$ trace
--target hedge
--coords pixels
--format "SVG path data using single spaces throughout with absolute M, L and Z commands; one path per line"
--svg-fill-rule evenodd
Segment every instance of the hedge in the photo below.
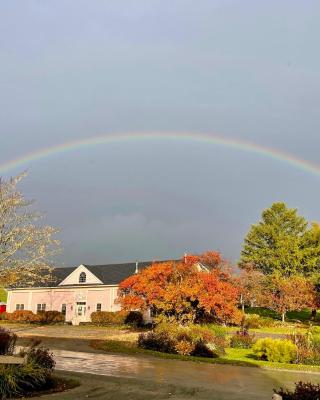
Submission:
M 102 311 L 98 311 L 91 314 L 91 319 L 92 323 L 99 326 L 116 325 L 123 325 L 127 324 L 132 326 L 139 327 L 143 325 L 143 318 L 142 314 L 138 311 L 132 311 L 128 312 L 122 311 L 114 312 Z
M 36 314 L 31 311 L 27 310 L 17 310 L 11 313 L 6 312 L 1 315 L 2 319 L 12 322 L 29 323 L 36 323 L 45 324 L 60 323 L 65 321 L 65 317 L 61 312 L 57 311 L 41 311 Z

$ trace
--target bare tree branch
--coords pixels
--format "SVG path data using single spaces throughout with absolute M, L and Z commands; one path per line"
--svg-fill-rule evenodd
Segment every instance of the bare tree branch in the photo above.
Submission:
M 31 286 L 38 282 L 42 282 L 50 278 L 50 273 L 52 266 L 50 258 L 59 252 L 60 242 L 54 237 L 58 230 L 50 226 L 40 224 L 42 216 L 31 208 L 34 202 L 26 200 L 21 192 L 17 191 L 17 184 L 26 176 L 25 172 L 7 181 L 0 179 L 0 282 L 2 285 Z

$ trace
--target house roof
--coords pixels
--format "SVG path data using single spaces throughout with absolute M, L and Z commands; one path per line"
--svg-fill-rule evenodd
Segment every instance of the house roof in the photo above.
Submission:
M 109 285 L 118 284 L 125 279 L 130 276 L 134 274 L 136 270 L 136 265 L 135 261 L 130 263 L 117 264 L 99 265 L 88 265 L 84 264 L 84 266 L 94 274 L 98 278 L 103 282 L 103 284 Z M 138 269 L 141 270 L 151 265 L 153 261 L 147 261 L 143 262 L 138 262 Z
M 135 273 L 136 269 L 136 262 L 130 262 L 128 263 L 115 264 L 97 265 L 93 265 L 81 264 L 85 267 L 101 281 L 105 285 L 118 285 L 122 281 Z M 52 278 L 50 280 L 33 285 L 36 287 L 53 287 L 57 286 L 67 278 L 72 272 L 79 267 L 63 267 L 53 269 L 51 273 Z M 140 271 L 145 268 L 151 265 L 155 261 L 144 261 L 142 262 L 138 262 L 138 268 Z M 72 283 L 72 285 L 62 285 L 65 286 L 78 286 Z M 79 286 L 84 286 L 80 282 Z M 93 284 L 94 287 L 98 284 Z M 166 262 L 164 261 L 158 261 L 161 262 Z

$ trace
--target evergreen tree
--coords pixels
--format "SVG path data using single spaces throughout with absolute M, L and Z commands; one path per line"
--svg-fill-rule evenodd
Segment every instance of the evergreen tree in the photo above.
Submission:
M 310 228 L 303 237 L 302 246 L 304 254 L 303 265 L 303 274 L 312 278 L 314 282 L 320 281 L 320 225 L 317 223 L 312 223 Z
M 256 224 L 252 225 L 250 230 L 246 236 L 241 254 L 240 267 L 245 268 L 246 265 L 250 264 L 256 269 L 266 274 L 277 272 L 285 276 L 289 276 L 297 273 L 306 275 L 311 269 L 316 269 L 319 264 L 318 261 L 320 253 L 320 232 L 316 231 L 315 226 L 308 230 L 308 223 L 304 217 L 298 215 L 297 210 L 288 208 L 284 202 L 275 203 L 269 208 L 263 211 L 261 221 Z

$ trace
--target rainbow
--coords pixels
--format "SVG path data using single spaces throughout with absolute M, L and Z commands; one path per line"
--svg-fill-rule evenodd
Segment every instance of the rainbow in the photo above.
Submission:
M 43 159 L 53 155 L 65 153 L 99 145 L 105 145 L 113 143 L 144 141 L 182 141 L 196 143 L 200 143 L 225 147 L 256 154 L 288 164 L 305 172 L 320 176 L 320 165 L 315 164 L 285 152 L 269 147 L 263 146 L 244 140 L 228 138 L 214 134 L 171 132 L 137 133 L 128 133 L 106 134 L 67 142 L 49 147 L 41 148 L 32 152 L 5 162 L 0 165 L 0 174 L 5 174 L 12 170 L 19 168 L 27 168 L 29 163 Z

